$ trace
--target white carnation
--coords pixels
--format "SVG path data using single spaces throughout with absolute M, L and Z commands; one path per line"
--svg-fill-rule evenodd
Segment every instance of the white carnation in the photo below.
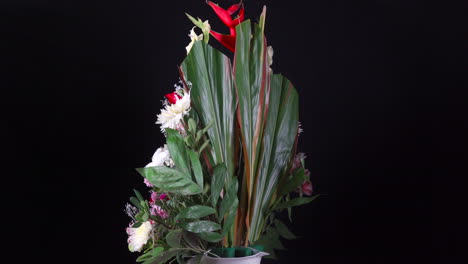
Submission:
M 176 104 L 168 104 L 165 108 L 161 110 L 161 113 L 157 116 L 157 120 L 156 124 L 161 124 L 161 129 L 163 132 L 166 128 L 177 129 L 181 129 L 181 121 L 183 117 L 189 113 L 190 109 L 190 93 L 186 92 L 182 98 L 177 100 Z

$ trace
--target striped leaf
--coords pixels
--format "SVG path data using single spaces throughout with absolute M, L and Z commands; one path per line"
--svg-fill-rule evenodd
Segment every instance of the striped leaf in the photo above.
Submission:
M 191 99 L 192 107 L 198 114 L 203 126 L 207 126 L 210 122 L 214 122 L 207 130 L 214 154 L 215 161 L 215 165 L 224 162 L 228 171 L 229 179 L 234 175 L 234 123 L 236 103 L 232 77 L 232 68 L 230 60 L 224 54 L 201 41 L 197 41 L 193 46 L 190 52 L 181 65 L 181 78 L 187 82 L 191 83 Z

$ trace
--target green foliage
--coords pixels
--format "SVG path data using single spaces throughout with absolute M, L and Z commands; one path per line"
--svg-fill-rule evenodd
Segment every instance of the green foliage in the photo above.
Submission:
M 279 181 L 284 174 L 293 153 L 293 149 L 298 129 L 298 95 L 292 84 L 281 75 L 271 74 L 267 58 L 267 44 L 263 32 L 263 24 L 253 26 L 253 33 L 251 22 L 247 20 L 236 27 L 237 36 L 234 68 L 236 89 L 239 103 L 238 113 L 240 130 L 242 135 L 242 145 L 245 150 L 242 157 L 245 164 L 243 180 L 245 190 L 241 195 L 241 202 L 248 208 L 251 215 L 250 222 L 250 235 L 247 239 L 252 243 L 256 241 L 263 231 L 264 222 L 270 209 Z M 264 21 L 265 14 L 262 14 L 260 21 Z
M 187 174 L 178 170 L 162 166 L 160 167 L 152 167 L 140 168 L 136 170 L 144 177 L 148 179 L 150 183 L 166 192 L 170 192 L 187 195 L 192 195 L 197 194 L 202 192 L 202 190 L 198 184 L 192 181 L 190 174 Z
M 273 74 L 268 62 L 267 43 L 264 33 L 265 11 L 255 26 L 248 20 L 237 26 L 236 51 L 234 55 L 234 65 L 225 55 L 208 45 L 205 31 L 205 42 L 196 41 L 180 68 L 181 78 L 190 88 L 192 111 L 182 120 L 186 131 L 182 134 L 172 129 L 166 129 L 167 145 L 175 165 L 172 169 L 164 166 L 137 169 L 154 187 L 153 191 L 170 193 L 171 199 L 159 205 L 171 215 L 167 220 L 151 215 L 148 203 L 141 194 L 135 190 L 136 197 L 131 197 L 130 201 L 138 210 L 134 227 L 149 219 L 160 221 L 152 242 L 147 245 L 145 253 L 137 259 L 144 264 L 172 262 L 184 263 L 186 258 L 204 252 L 215 245 L 238 246 L 242 243 L 259 244 L 275 258 L 274 250 L 284 249 L 279 237 L 287 239 L 297 238 L 284 223 L 277 219 L 274 212 L 286 209 L 291 215 L 291 208 L 311 202 L 319 196 L 290 198 L 291 193 L 306 180 L 304 168 L 290 169 L 298 133 L 298 94 L 290 81 L 281 75 Z M 186 14 L 197 27 L 207 30 L 201 19 L 196 19 Z
M 215 231 L 221 229 L 221 226 L 217 223 L 211 221 L 203 220 L 199 221 L 187 223 L 181 223 L 181 226 L 185 229 L 190 232 L 196 233 L 209 232 Z
M 186 249 L 172 248 L 168 250 L 163 252 L 156 256 L 144 261 L 143 264 L 161 264 L 165 263 L 171 259 L 175 257 L 179 254 L 183 253 L 185 250 Z
M 200 238 L 209 242 L 219 242 L 224 236 L 224 235 L 214 232 L 203 232 L 199 233 Z
M 288 194 L 292 192 L 299 187 L 300 187 L 303 182 L 307 179 L 305 175 L 305 171 L 303 167 L 301 167 L 294 170 L 290 178 L 283 184 L 279 186 L 278 187 L 278 196 L 281 197 Z
M 181 248 L 183 247 L 181 243 L 182 243 L 182 230 L 180 229 L 174 229 L 176 230 L 171 230 L 166 236 L 166 242 L 170 247 L 175 248 Z
M 161 254 L 164 250 L 164 248 L 162 247 L 158 247 L 154 248 L 137 258 L 137 262 L 144 262 L 155 258 Z
M 195 177 L 196 182 L 197 182 L 201 189 L 203 189 L 203 170 L 202 166 L 200 162 L 200 158 L 198 153 L 191 150 L 188 150 L 188 155 L 190 159 L 192 167 L 193 173 Z
M 188 129 L 186 132 L 187 135 L 183 138 L 185 142 L 188 147 L 196 152 L 200 155 L 202 152 L 208 145 L 210 141 L 209 140 L 204 138 L 204 136 L 207 130 L 212 126 L 213 122 L 211 122 L 204 128 L 200 130 L 198 130 L 197 124 L 195 120 L 192 118 L 187 119 Z
M 266 252 L 270 253 L 271 254 L 265 258 L 271 258 L 276 259 L 275 249 L 276 250 L 283 250 L 285 249 L 280 240 L 280 238 L 279 234 L 276 229 L 272 227 L 268 227 L 263 235 L 256 242 L 256 244 L 261 245 L 263 246 Z
M 316 196 L 308 197 L 300 197 L 292 199 L 288 201 L 282 203 L 278 205 L 275 209 L 279 210 L 280 209 L 284 209 L 292 207 L 298 206 L 309 203 L 316 199 L 319 195 L 314 195 Z
M 280 236 L 286 239 L 290 239 L 289 240 L 298 238 L 297 236 L 292 233 L 284 223 L 277 219 L 274 222 L 274 223 L 276 230 Z
M 167 139 L 167 143 L 170 154 L 178 170 L 186 174 L 190 174 L 190 166 L 189 159 L 185 142 L 182 136 L 176 130 L 170 129 L 166 129 Z
M 224 185 L 225 179 L 228 177 L 227 172 L 226 166 L 222 163 L 217 165 L 214 169 L 214 170 L 211 183 L 211 197 L 212 207 L 216 207 L 218 199 L 219 199 L 221 191 Z
M 215 209 L 211 207 L 200 205 L 196 205 L 189 207 L 182 210 L 176 217 L 176 219 L 186 219 L 184 218 L 191 219 L 195 219 L 204 217 L 216 213 Z
M 191 91 L 191 97 L 192 111 L 196 111 L 202 124 L 212 124 L 206 131 L 211 143 L 213 152 L 214 165 L 224 163 L 230 179 L 234 176 L 234 128 L 236 101 L 232 77 L 232 67 L 229 58 L 217 50 L 203 42 L 197 41 L 193 46 L 190 52 L 181 64 L 181 78 L 191 82 L 192 86 Z M 204 143 L 200 149 L 206 148 L 206 143 Z M 200 136 L 195 135 L 196 138 Z
M 234 183 L 228 186 L 226 186 L 227 190 L 224 197 L 221 202 L 219 208 L 219 212 L 218 217 L 220 221 L 228 211 L 232 208 L 234 204 L 237 199 L 237 191 L 238 187 L 236 178 L 235 180 L 234 178 Z

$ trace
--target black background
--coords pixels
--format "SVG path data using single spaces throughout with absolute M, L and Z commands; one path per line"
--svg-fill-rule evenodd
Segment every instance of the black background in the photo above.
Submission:
M 466 6 L 417 1 L 247 0 L 246 17 L 256 20 L 264 3 L 268 6 L 266 34 L 275 51 L 273 69 L 286 75 L 296 86 L 300 94 L 301 119 L 304 131 L 298 148 L 308 156 L 307 163 L 316 193 L 326 194 L 313 203 L 295 210 L 291 229 L 302 237 L 296 241 L 283 241 L 289 251 L 280 252 L 278 263 L 417 263 L 421 262 L 448 263 L 459 257 L 463 233 L 457 226 L 464 223 L 459 214 L 467 207 L 454 204 L 462 199 L 464 190 L 457 180 L 467 176 L 460 169 L 466 165 L 467 123 L 465 119 L 467 58 Z M 209 20 L 214 30 L 227 32 L 203 0 L 167 1 L 154 0 L 130 1 L 7 1 L 0 5 L 2 39 L 1 99 L 4 131 L 2 188 L 5 228 L 13 233 L 3 238 L 17 251 L 14 255 L 18 263 L 45 258 L 50 263 L 134 263 L 136 256 L 127 251 L 125 228 L 129 220 L 122 210 L 133 188 L 146 189 L 133 168 L 144 166 L 164 140 L 155 122 L 164 94 L 171 92 L 178 79 L 176 66 L 184 59 L 191 24 L 183 12 Z M 213 40 L 211 45 L 230 53 Z M 218 0 L 225 6 L 235 1 Z

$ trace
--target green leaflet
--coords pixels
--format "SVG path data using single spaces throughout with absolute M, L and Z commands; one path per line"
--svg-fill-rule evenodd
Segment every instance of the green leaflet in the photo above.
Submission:
M 181 248 L 183 247 L 181 243 L 182 237 L 182 231 L 181 229 L 177 229 L 175 230 L 171 230 L 166 236 L 166 241 L 169 246 L 173 248 Z
M 234 222 L 238 207 L 239 201 L 237 197 L 236 197 L 230 209 L 229 210 L 228 215 L 227 215 L 223 225 L 223 233 L 224 235 L 228 234 L 228 233 Z
M 182 223 L 181 226 L 185 229 L 190 232 L 196 233 L 209 232 L 215 231 L 221 229 L 221 226 L 215 222 L 203 220 L 204 221 L 199 221 L 187 223 Z
M 216 208 L 216 205 L 218 200 L 226 178 L 227 178 L 227 173 L 226 166 L 222 163 L 217 165 L 214 169 L 214 170 L 211 182 L 211 194 L 212 206 Z
M 141 205 L 139 200 L 138 199 L 134 197 L 130 197 L 130 202 L 137 207 L 140 211 L 144 210 L 144 209 Z
M 188 195 L 199 194 L 202 190 L 199 185 L 192 181 L 190 175 L 191 174 L 187 175 L 177 170 L 163 166 L 159 167 L 152 167 L 140 168 L 136 170 L 144 177 L 148 179 L 150 183 L 164 191 L 171 192 Z
M 297 238 L 288 228 L 284 223 L 279 220 L 275 220 L 274 223 L 275 223 L 275 227 L 279 235 L 284 238 L 287 239 L 292 240 L 290 239 L 295 239 Z
M 197 112 L 203 126 L 212 122 L 212 126 L 207 129 L 207 133 L 214 151 L 215 165 L 224 162 L 226 166 L 228 174 L 232 177 L 234 174 L 234 126 L 236 102 L 232 78 L 232 70 L 230 59 L 223 54 L 202 41 L 198 41 L 193 46 L 190 52 L 181 65 L 181 78 L 191 83 L 191 97 L 192 109 Z
M 232 208 L 234 204 L 237 199 L 237 192 L 238 188 L 237 179 L 234 178 L 234 183 L 228 186 L 226 186 L 227 192 L 226 192 L 224 197 L 221 202 L 219 207 L 218 220 L 221 221 L 226 213 Z
M 282 203 L 278 205 L 275 209 L 279 210 L 280 209 L 290 208 L 291 207 L 298 206 L 309 203 L 316 199 L 319 195 L 316 195 L 312 197 L 299 197 Z
M 216 213 L 215 209 L 211 207 L 199 205 L 195 205 L 184 209 L 176 216 L 176 220 L 188 218 L 189 219 L 195 219 L 204 217 Z
M 185 245 L 186 243 L 186 247 L 203 250 L 203 249 L 201 246 L 200 239 L 198 235 L 194 233 L 183 230 L 182 232 L 182 236 L 184 243 Z
M 167 139 L 167 143 L 170 154 L 178 170 L 187 174 L 190 174 L 190 166 L 189 159 L 186 146 L 185 141 L 181 135 L 176 130 L 170 129 L 166 129 Z
M 134 188 L 134 192 L 140 202 L 145 200 L 141 194 L 140 192 L 135 189 Z
M 155 248 L 154 248 L 137 258 L 136 262 L 143 262 L 148 260 L 153 259 L 163 252 L 164 250 L 164 248 L 162 247 L 157 247 Z
M 161 253 L 157 256 L 149 259 L 142 263 L 145 264 L 160 264 L 165 263 L 169 260 L 175 257 L 179 254 L 183 252 L 186 249 L 182 249 L 174 248 L 175 249 L 170 249 Z
M 275 249 L 279 249 L 281 250 L 285 249 L 280 240 L 279 234 L 278 234 L 277 230 L 271 227 L 268 227 L 265 232 L 256 242 L 257 245 L 262 245 L 264 248 L 266 252 L 270 253 L 270 255 L 265 257 L 268 258 L 276 258 L 275 251 Z
M 303 183 L 306 179 L 305 175 L 305 171 L 303 167 L 300 167 L 293 171 L 291 178 L 284 184 L 282 186 L 278 186 L 278 197 L 281 197 L 293 191 Z
M 188 155 L 190 159 L 192 167 L 193 172 L 195 177 L 196 182 L 197 182 L 201 189 L 203 189 L 203 170 L 202 166 L 200 162 L 198 153 L 195 152 L 191 150 L 188 150 Z
M 199 233 L 200 238 L 209 242 L 218 242 L 223 239 L 223 235 L 220 234 L 215 232 L 201 232 L 203 233 Z

